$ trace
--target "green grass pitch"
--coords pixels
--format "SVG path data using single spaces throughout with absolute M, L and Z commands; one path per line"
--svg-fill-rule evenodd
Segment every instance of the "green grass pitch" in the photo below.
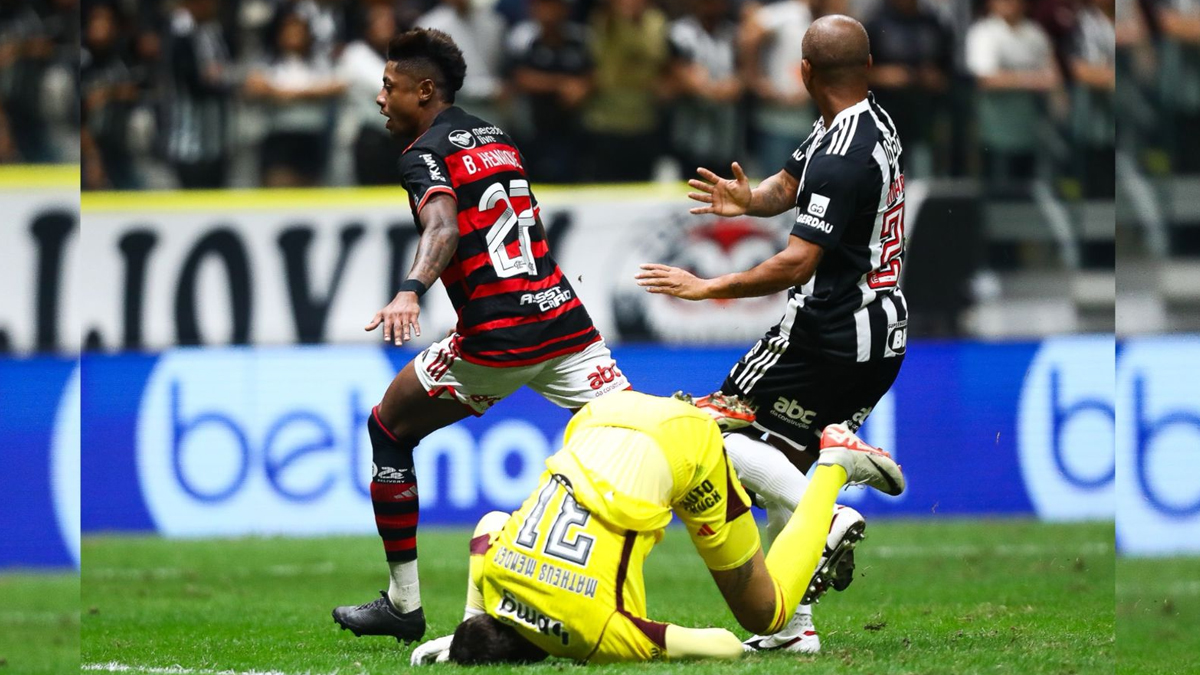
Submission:
M 1118 559 L 1116 595 L 1119 673 L 1175 675 L 1181 673 L 1200 673 L 1200 557 L 1191 559 L 1141 560 Z
M 0 673 L 17 675 L 56 675 L 78 672 L 80 652 L 80 579 L 76 573 L 19 573 L 0 571 Z
M 1051 525 L 1009 520 L 919 521 L 876 520 L 870 524 L 853 586 L 843 593 L 831 593 L 817 608 L 815 617 L 825 649 L 818 657 L 778 654 L 750 656 L 737 663 L 666 663 L 592 667 L 589 672 L 686 673 L 947 673 L 1111 673 L 1115 656 L 1113 527 L 1109 524 Z M 405 672 L 411 648 L 383 638 L 357 638 L 338 629 L 328 614 L 334 605 L 368 601 L 385 583 L 384 563 L 375 538 L 253 539 L 182 541 L 117 536 L 84 539 L 81 651 L 84 672 L 313 675 Z M 723 625 L 742 635 L 683 531 L 673 528 L 647 562 L 646 575 L 651 618 L 694 626 Z M 430 638 L 451 632 L 461 614 L 465 593 L 468 531 L 426 528 L 420 534 L 421 574 Z M 543 672 L 574 667 L 562 661 L 549 661 L 530 669 Z M 522 668 L 493 668 L 468 672 L 525 672 Z M 436 666 L 432 672 L 459 670 L 454 666 Z

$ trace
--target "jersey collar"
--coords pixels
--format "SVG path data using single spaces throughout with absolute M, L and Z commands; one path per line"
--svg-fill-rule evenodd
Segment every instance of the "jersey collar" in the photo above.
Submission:
M 826 131 L 835 128 L 844 120 L 864 112 L 870 108 L 870 103 L 873 99 L 872 94 L 868 93 L 868 96 L 851 106 L 843 110 L 836 115 L 832 123 Z M 818 119 L 823 125 L 823 118 L 818 117 Z
M 447 113 L 453 110 L 459 110 L 456 106 L 452 105 L 439 113 L 438 113 L 432 121 L 429 128 L 424 132 L 416 137 L 401 153 L 402 155 L 407 152 L 425 135 L 445 116 L 448 117 Z

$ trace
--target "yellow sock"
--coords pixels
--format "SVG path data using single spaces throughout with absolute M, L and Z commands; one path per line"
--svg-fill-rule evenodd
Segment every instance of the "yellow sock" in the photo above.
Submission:
M 781 630 L 790 619 L 801 599 L 821 557 L 829 530 L 837 495 L 848 479 L 845 469 L 838 465 L 819 465 L 796 510 L 783 530 L 774 541 L 766 558 L 767 569 L 776 586 L 776 610 L 774 622 L 768 634 Z

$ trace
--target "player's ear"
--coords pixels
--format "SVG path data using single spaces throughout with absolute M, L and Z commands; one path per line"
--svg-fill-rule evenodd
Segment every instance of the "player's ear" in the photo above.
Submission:
M 420 81 L 417 87 L 418 99 L 421 104 L 431 102 L 436 94 L 436 86 L 433 80 L 428 78 Z

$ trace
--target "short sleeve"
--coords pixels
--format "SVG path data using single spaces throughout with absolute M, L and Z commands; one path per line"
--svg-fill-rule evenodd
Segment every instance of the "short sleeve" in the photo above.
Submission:
M 758 531 L 749 508 L 750 500 L 728 461 L 720 432 L 715 425 L 706 424 L 706 438 L 688 440 L 696 447 L 698 460 L 695 475 L 672 505 L 672 510 L 683 521 L 697 551 L 711 570 L 726 570 L 736 568 L 750 559 L 761 547 Z
M 415 213 L 419 214 L 429 197 L 440 192 L 457 198 L 449 179 L 449 173 L 442 159 L 435 154 L 419 149 L 412 149 L 402 156 L 399 163 L 400 174 L 402 185 L 408 192 L 414 206 Z
M 805 150 L 804 145 L 801 145 L 788 157 L 782 169 L 798 181 L 803 174 L 804 165 L 802 160 Z
M 859 176 L 853 164 L 843 157 L 818 154 L 809 160 L 797 201 L 798 212 L 791 234 L 827 249 L 833 248 L 838 244 L 857 209 Z
M 971 74 L 976 77 L 986 77 L 996 74 L 1000 69 L 998 57 L 991 35 L 984 23 L 976 23 L 968 32 L 965 44 L 965 57 L 966 65 Z
M 808 137 L 793 152 L 784 163 L 783 170 L 798 181 L 800 180 L 804 173 L 804 154 L 811 145 L 817 133 L 817 124 L 821 121 L 818 119 Z

